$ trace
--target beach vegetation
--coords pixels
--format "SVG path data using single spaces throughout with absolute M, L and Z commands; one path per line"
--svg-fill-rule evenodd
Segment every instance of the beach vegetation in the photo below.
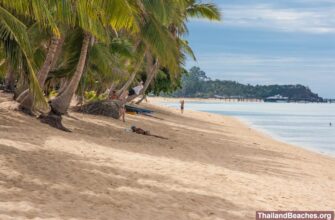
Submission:
M 167 92 L 163 89 L 160 91 L 155 91 L 155 94 L 176 97 L 203 98 L 224 98 L 257 99 L 266 99 L 270 97 L 277 96 L 286 97 L 288 101 L 302 100 L 314 102 L 319 102 L 323 100 L 318 94 L 314 93 L 307 86 L 296 84 L 298 85 L 257 85 L 243 84 L 235 81 L 212 79 L 202 70 L 198 67 L 192 67 L 189 71 L 182 76 L 180 80 L 179 88 L 172 92 L 171 91 Z
M 14 98 L 20 105 L 21 110 L 32 115 L 38 115 L 41 121 L 61 129 L 66 130 L 61 123 L 62 115 L 66 114 L 74 97 L 81 103 L 108 97 L 107 90 L 116 90 L 119 97 L 130 88 L 143 81 L 143 88 L 140 93 L 128 97 L 127 101 L 131 101 L 152 91 L 158 91 L 162 89 L 167 92 L 177 89 L 181 78 L 183 74 L 186 57 L 195 58 L 193 51 L 184 37 L 188 33 L 187 22 L 192 18 L 214 20 L 221 20 L 220 10 L 215 4 L 192 0 L 159 1 L 155 0 L 64 0 L 60 1 L 44 0 L 0 0 L 0 80 L 5 91 L 15 93 Z

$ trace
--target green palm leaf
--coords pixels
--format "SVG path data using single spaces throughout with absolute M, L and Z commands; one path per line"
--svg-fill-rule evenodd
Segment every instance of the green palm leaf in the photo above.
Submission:
M 0 0 L 1 5 L 5 8 L 9 9 L 13 11 L 17 14 L 23 15 L 34 19 L 39 22 L 40 25 L 45 28 L 51 28 L 51 29 L 55 35 L 59 36 L 60 35 L 56 22 L 49 9 L 51 8 L 50 2 L 54 2 L 55 1 L 37 0 Z
M 29 83 L 30 89 L 36 102 L 36 107 L 43 109 L 47 106 L 47 104 L 44 98 L 43 94 L 36 77 L 34 69 L 34 64 L 32 60 L 33 58 L 33 53 L 30 45 L 28 36 L 26 26 L 21 22 L 14 16 L 1 6 L 0 8 L 0 39 L 3 41 L 10 40 L 15 41 L 20 48 L 25 59 L 27 66 L 29 74 Z
M 190 1 L 193 3 L 189 5 L 186 10 L 188 18 L 189 17 L 194 17 L 203 18 L 211 20 L 221 20 L 221 14 L 220 10 L 215 4 L 207 3 L 195 3 L 194 1 Z

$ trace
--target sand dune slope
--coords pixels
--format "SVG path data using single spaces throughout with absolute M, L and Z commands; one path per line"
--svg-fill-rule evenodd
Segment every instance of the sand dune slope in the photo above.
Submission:
M 0 108 L 0 219 L 156 219 L 230 219 L 254 219 L 255 210 L 330 210 L 335 208 L 335 159 L 327 157 L 277 142 L 251 129 L 232 118 L 188 111 L 182 116 L 175 110 L 151 106 L 156 112 L 157 119 L 144 116 L 129 116 L 126 123 L 108 118 L 72 113 L 64 119 L 64 124 L 74 132 L 65 133 L 40 123 L 35 119 L 15 111 L 10 110 L 3 104 Z M 129 133 L 125 129 L 131 125 L 135 125 L 167 138 L 166 140 Z M 7 96 L 0 94 L 0 103 L 8 100 Z

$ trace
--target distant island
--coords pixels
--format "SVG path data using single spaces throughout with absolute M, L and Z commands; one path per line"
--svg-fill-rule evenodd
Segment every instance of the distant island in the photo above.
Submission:
M 245 85 L 234 81 L 222 80 L 213 80 L 208 77 L 205 72 L 198 67 L 192 67 L 189 72 L 182 77 L 180 87 L 176 91 L 169 94 L 164 94 L 164 96 L 176 97 L 199 98 L 211 98 L 234 99 L 257 99 L 272 102 L 326 102 L 329 101 L 324 99 L 317 94 L 312 92 L 307 86 L 301 85 L 249 85 L 251 84 Z

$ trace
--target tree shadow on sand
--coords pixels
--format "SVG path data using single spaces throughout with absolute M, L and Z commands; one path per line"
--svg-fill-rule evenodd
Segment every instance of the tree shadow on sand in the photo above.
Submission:
M 191 123 L 185 129 L 192 131 L 192 136 L 177 135 L 173 129 L 179 129 L 171 125 L 166 127 L 165 135 L 169 136 L 169 140 L 159 140 L 149 137 L 126 133 L 123 123 L 109 118 L 93 116 L 75 114 L 75 119 L 69 117 L 64 121 L 74 132 L 69 134 L 50 128 L 46 125 L 40 123 L 35 119 L 19 113 L 0 111 L 1 126 L 0 131 L 0 138 L 8 142 L 0 142 L 0 156 L 2 163 L 0 167 L 0 201 L 15 208 L 11 209 L 6 208 L 0 209 L 0 218 L 11 218 L 16 219 L 37 217 L 41 218 L 80 219 L 158 219 L 162 216 L 167 219 L 244 219 L 238 213 L 242 210 L 248 210 L 248 207 L 239 207 L 232 202 L 227 200 L 221 195 L 206 194 L 195 186 L 191 186 L 176 180 L 173 176 L 152 174 L 148 175 L 144 172 L 133 172 L 119 167 L 113 160 L 113 155 L 108 158 L 109 166 L 90 163 L 85 156 L 59 151 L 55 148 L 48 150 L 47 140 L 51 138 L 55 139 L 60 138 L 70 141 L 91 143 L 103 147 L 126 152 L 152 156 L 161 159 L 171 158 L 177 161 L 211 164 L 235 171 L 262 175 L 299 178 L 303 174 L 296 170 L 287 170 L 288 165 L 280 162 L 281 159 L 294 160 L 271 150 L 256 149 L 249 146 L 242 146 L 232 143 L 231 147 L 214 142 L 210 145 L 201 142 L 201 132 L 192 129 Z M 148 120 L 145 125 L 153 131 L 160 126 L 165 126 L 163 121 Z M 149 182 L 174 185 L 171 187 L 162 187 L 158 184 L 145 184 Z M 140 123 L 142 117 L 132 117 L 131 122 Z M 186 142 L 191 138 L 193 142 L 198 140 L 198 144 L 193 146 Z M 207 149 L 206 155 L 199 155 L 198 149 Z M 186 143 L 182 148 L 177 144 L 181 142 Z M 206 133 L 214 138 L 216 134 Z M 220 154 L 214 149 L 220 147 Z M 122 141 L 128 144 L 121 146 Z M 269 160 L 258 160 L 263 157 Z M 221 138 L 231 138 L 225 135 Z M 244 155 L 238 154 L 243 150 Z M 27 130 L 32 131 L 26 135 Z M 251 219 L 255 216 L 247 216 Z
M 192 219 L 198 216 L 204 219 L 222 218 L 227 219 L 243 219 L 231 213 L 238 212 L 241 208 L 219 196 L 201 194 L 191 190 L 187 191 L 188 186 L 170 179 L 166 176 L 134 172 L 110 166 L 101 166 L 88 163 L 84 157 L 62 152 L 47 150 L 20 150 L 12 146 L 0 145 L 0 155 L 7 167 L 14 175 L 0 175 L 1 201 L 13 205 L 25 203 L 30 209 L 14 209 L 0 210 L 1 215 L 7 217 L 13 217 L 14 219 L 27 218 L 94 219 L 146 219 L 150 218 L 157 219 L 161 216 L 167 219 Z M 153 182 L 168 183 L 173 182 L 178 186 L 178 190 L 168 190 L 159 186 L 143 184 L 143 182 Z
M 187 129 L 192 132 L 192 136 L 185 135 L 181 132 L 176 136 L 173 126 L 165 126 L 166 130 L 164 136 L 168 136 L 170 140 L 161 140 L 151 137 L 124 132 L 124 123 L 105 117 L 75 114 L 75 119 L 71 118 L 65 118 L 65 124 L 75 132 L 69 134 L 53 129 L 44 129 L 49 126 L 40 123 L 35 119 L 18 113 L 14 118 L 11 114 L 0 113 L 0 117 L 5 117 L 6 120 L 1 120 L 5 126 L 8 121 L 9 128 L 6 129 L 9 135 L 5 137 L 16 142 L 18 136 L 26 142 L 39 145 L 44 145 L 46 140 L 50 137 L 62 136 L 64 138 L 71 140 L 82 140 L 115 149 L 125 150 L 131 152 L 150 155 L 153 156 L 174 158 L 178 160 L 192 162 L 209 163 L 217 166 L 221 166 L 231 170 L 247 173 L 254 173 L 260 175 L 280 176 L 278 177 L 288 176 L 296 178 L 303 176 L 310 175 L 288 166 L 283 160 L 297 160 L 290 155 L 286 155 L 269 149 L 258 149 L 251 146 L 255 143 L 251 143 L 242 145 L 232 138 L 224 134 L 217 140 L 217 135 L 213 134 L 212 143 L 202 142 L 202 132 L 194 131 L 190 124 Z M 154 132 L 165 122 L 150 120 L 145 123 L 147 123 L 147 128 Z M 18 128 L 23 134 L 25 129 L 35 129 L 34 136 L 29 136 L 25 138 L 22 134 L 17 132 Z M 185 142 L 186 146 L 178 147 L 179 142 Z M 11 127 L 15 127 L 15 132 L 10 133 Z M 186 155 L 183 148 L 189 147 Z M 117 145 L 125 141 L 127 145 Z M 202 155 L 205 148 L 207 153 Z M 221 143 L 230 143 L 230 146 Z M 197 145 L 193 145 L 196 141 Z M 210 133 L 205 135 L 211 135 Z M 259 159 L 264 158 L 264 160 Z

